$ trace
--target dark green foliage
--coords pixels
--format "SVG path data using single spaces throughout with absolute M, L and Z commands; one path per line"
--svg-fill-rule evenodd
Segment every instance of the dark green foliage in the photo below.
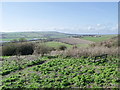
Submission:
M 16 53 L 23 55 L 28 55 L 33 53 L 34 51 L 34 49 L 33 44 L 27 43 L 23 43 L 25 44 L 20 44 L 17 46 Z
M 9 62 L 9 60 L 4 61 L 3 64 L 1 72 L 2 71 L 1 73 L 0 71 L 0 75 L 2 75 L 2 76 L 10 74 L 12 72 L 14 72 L 18 70 L 21 70 L 27 67 L 31 67 L 31 66 L 43 64 L 45 62 L 44 58 L 43 60 L 41 59 L 37 59 L 39 60 L 28 61 L 30 60 L 21 60 L 17 62 L 17 60 L 11 60 L 11 62 Z M 20 63 L 20 65 L 17 64 Z
M 16 54 L 17 46 L 16 48 L 15 44 L 10 44 L 6 46 L 3 46 L 2 49 L 2 55 L 4 56 L 8 56 L 15 55 Z
M 64 50 L 68 48 L 64 45 L 62 45 L 57 48 L 60 50 Z
M 10 41 L 13 42 L 15 43 L 19 41 L 17 39 L 13 39 L 13 40 Z
M 2 47 L 2 55 L 5 56 L 18 55 L 16 54 L 24 55 L 28 55 L 33 53 L 34 51 L 34 45 L 31 43 L 8 43 L 8 45 Z
M 14 39 L 10 41 L 14 43 L 19 42 L 26 42 L 28 40 L 25 38 L 20 38 L 18 39 Z
M 32 67 L 31 67 L 28 69 L 23 70 L 20 72 L 16 72 L 12 74 L 12 73 L 7 77 L 3 75 L 2 85 L 3 89 L 10 88 L 32 88 L 117 88 L 117 86 L 120 81 L 118 78 L 120 75 L 117 70 L 118 67 L 116 63 L 120 59 L 116 57 L 113 57 L 107 56 L 108 62 L 104 62 L 96 63 L 98 62 L 93 63 L 89 62 L 89 59 L 87 58 L 67 58 L 65 59 L 57 57 L 59 58 L 46 57 L 46 56 L 40 59 L 31 61 L 27 61 L 27 65 L 26 64 L 22 64 L 19 66 L 23 66 L 25 65 L 26 67 L 23 68 L 29 67 L 29 65 L 37 65 Z M 8 60 L 9 61 L 4 61 L 3 65 L 3 69 L 2 72 L 4 72 L 8 70 L 16 68 L 16 66 L 13 67 L 14 63 L 14 61 L 13 59 L 11 63 L 7 63 L 10 61 Z M 47 60 L 49 62 L 43 63 L 43 62 Z M 21 63 L 25 62 L 26 61 L 22 61 Z M 37 64 L 37 63 L 42 63 L 38 65 Z M 51 58 L 52 58 L 52 60 L 48 59 Z
M 19 38 L 18 42 L 19 41 L 20 42 L 24 42 L 28 40 L 25 38 Z

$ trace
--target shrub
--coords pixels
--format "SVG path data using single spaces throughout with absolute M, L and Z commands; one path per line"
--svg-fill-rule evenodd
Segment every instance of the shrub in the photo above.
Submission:
M 10 44 L 7 46 L 2 46 L 2 55 L 4 56 L 8 56 L 15 55 L 16 54 L 16 50 L 17 48 L 14 44 Z
M 57 48 L 60 50 L 64 50 L 68 48 L 64 45 L 61 45 Z
M 2 46 L 0 46 L 0 56 L 2 56 Z
M 24 44 L 20 44 L 17 46 L 16 53 L 16 54 L 27 55 L 32 54 L 34 52 L 34 48 L 33 44 L 29 43 L 22 43 Z
M 10 56 L 19 54 L 24 55 L 28 55 L 33 53 L 34 51 L 34 45 L 31 43 L 8 43 L 8 45 L 4 46 L 2 46 L 2 55 L 5 56 Z
M 13 39 L 13 40 L 10 41 L 14 43 L 15 43 L 19 41 L 17 39 Z
M 45 45 L 46 44 L 40 44 L 40 43 L 36 45 L 34 50 L 34 54 L 41 54 L 41 56 L 44 56 L 44 54 L 48 54 L 52 49 L 52 48 Z
M 26 42 L 28 40 L 25 38 L 19 38 L 19 42 Z

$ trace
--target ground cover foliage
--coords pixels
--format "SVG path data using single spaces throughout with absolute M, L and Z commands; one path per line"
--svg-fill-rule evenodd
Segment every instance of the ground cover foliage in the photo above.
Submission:
M 77 58 L 66 58 L 55 56 L 45 56 L 41 58 L 39 58 L 36 60 L 23 60 L 19 61 L 19 66 L 17 61 L 13 60 L 11 62 L 8 58 L 8 61 L 7 59 L 3 61 L 3 66 L 1 69 L 1 74 L 3 77 L 2 84 L 2 89 L 9 88 L 117 88 L 120 81 L 119 78 L 120 74 L 118 71 L 118 57 L 113 56 L 109 56 L 105 59 L 101 59 L 101 61 L 92 63 L 92 58 L 83 58 L 85 57 Z

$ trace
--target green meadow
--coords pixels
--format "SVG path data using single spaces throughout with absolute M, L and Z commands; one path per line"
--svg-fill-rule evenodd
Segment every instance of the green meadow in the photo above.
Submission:
M 110 39 L 111 38 L 116 36 L 118 35 L 103 35 L 100 37 L 91 37 L 87 36 L 89 37 L 84 37 L 80 39 L 90 40 L 91 41 L 98 42 Z

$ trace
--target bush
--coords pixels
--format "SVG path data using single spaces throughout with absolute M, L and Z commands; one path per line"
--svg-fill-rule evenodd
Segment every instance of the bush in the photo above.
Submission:
M 5 56 L 11 56 L 16 54 L 16 50 L 17 48 L 14 44 L 10 44 L 7 46 L 3 46 L 2 49 L 2 55 Z
M 41 43 L 37 44 L 34 50 L 34 54 L 41 54 L 41 56 L 44 56 L 44 54 L 48 54 L 52 49 L 52 48 L 45 45 L 46 44 L 39 44 Z
M 28 55 L 33 53 L 34 51 L 34 45 L 31 43 L 8 43 L 8 45 L 4 46 L 2 46 L 2 55 L 5 56 L 9 56 L 21 54 L 22 55 Z
M 15 43 L 19 41 L 17 39 L 13 39 L 13 40 L 10 41 L 14 43 Z
M 60 50 L 64 50 L 68 48 L 64 45 L 61 45 L 57 48 Z
M 93 47 L 97 47 L 96 46 L 98 47 L 101 46 L 111 48 L 112 47 L 116 47 L 120 46 L 120 44 L 118 40 L 119 40 L 118 37 L 114 37 L 108 40 L 99 42 L 93 43 L 89 46 Z
M 28 40 L 25 38 L 19 38 L 19 42 L 26 42 Z
M 33 44 L 29 43 L 22 43 L 24 44 L 20 44 L 18 45 L 16 50 L 16 54 L 27 55 L 29 55 L 33 53 L 34 52 L 34 48 Z

